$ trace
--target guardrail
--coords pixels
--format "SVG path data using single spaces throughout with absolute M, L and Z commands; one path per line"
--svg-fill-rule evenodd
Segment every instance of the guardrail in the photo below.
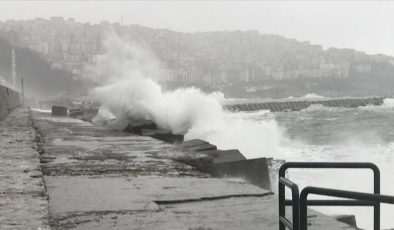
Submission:
M 279 198 L 279 230 L 285 230 L 287 228 L 295 230 L 306 230 L 305 224 L 306 220 L 306 212 L 304 208 L 306 209 L 307 205 L 314 206 L 374 206 L 374 230 L 380 230 L 380 202 L 372 201 L 368 199 L 363 199 L 355 197 L 350 200 L 307 200 L 307 194 L 314 192 L 328 193 L 340 198 L 343 193 L 332 193 L 326 192 L 331 189 L 312 187 L 307 187 L 300 193 L 304 196 L 301 201 L 297 184 L 296 184 L 285 177 L 286 171 L 291 168 L 312 169 L 336 169 L 340 168 L 345 169 L 371 169 L 374 174 L 374 179 L 373 184 L 374 190 L 374 194 L 369 194 L 372 195 L 379 196 L 380 192 L 380 173 L 379 169 L 375 164 L 367 162 L 286 162 L 281 167 L 279 171 L 279 182 L 278 186 Z M 286 211 L 285 206 L 292 205 L 293 222 L 290 222 L 285 216 Z M 292 200 L 286 200 L 285 193 L 285 186 L 291 188 L 292 192 Z M 351 193 L 353 192 L 342 190 L 335 190 L 337 191 L 344 192 L 343 194 Z M 299 211 L 302 204 L 303 210 L 302 208 L 303 214 Z M 366 193 L 361 193 L 365 195 Z
M 366 201 L 373 205 L 383 203 L 394 204 L 394 196 L 390 196 L 384 195 L 358 192 L 343 190 L 332 189 L 317 187 L 305 187 L 302 191 L 299 199 L 300 205 L 300 228 L 303 230 L 307 230 L 308 225 L 307 222 L 307 215 L 308 195 L 311 194 L 342 198 L 354 199 L 354 202 Z M 374 230 L 378 230 L 380 222 L 379 216 L 377 220 L 375 215 L 374 222 Z
M 283 177 L 279 177 L 279 182 L 280 186 L 285 186 L 290 188 L 292 192 L 292 210 L 293 222 L 290 222 L 285 216 L 285 206 L 282 201 L 285 201 L 285 193 L 279 193 L 279 216 L 280 230 L 285 229 L 286 227 L 293 230 L 299 230 L 300 223 L 299 222 L 299 215 L 300 217 L 299 209 L 300 205 L 299 190 L 298 186 L 293 182 Z

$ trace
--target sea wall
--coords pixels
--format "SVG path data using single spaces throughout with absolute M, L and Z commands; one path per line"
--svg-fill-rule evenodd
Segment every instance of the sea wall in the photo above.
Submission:
M 264 158 L 246 159 L 242 153 L 237 149 L 223 150 L 218 149 L 216 146 L 206 141 L 199 139 L 195 139 L 184 141 L 184 135 L 173 134 L 171 130 L 167 130 L 159 129 L 153 121 L 149 120 L 130 120 L 128 126 L 122 131 L 144 136 L 149 136 L 156 139 L 173 144 L 176 152 L 184 152 L 188 155 L 174 157 L 171 159 L 193 166 L 200 171 L 207 173 L 214 177 L 227 177 L 242 178 L 250 183 L 258 186 L 267 190 L 271 190 L 271 171 L 269 167 L 270 163 L 270 159 Z
M 372 105 L 378 106 L 383 104 L 384 98 L 382 97 L 373 97 L 369 98 L 355 98 L 339 99 L 317 100 L 292 101 L 269 102 L 257 103 L 235 104 L 229 105 L 225 105 L 224 108 L 231 111 L 248 111 L 265 110 L 269 110 L 273 112 L 288 111 L 297 111 L 305 109 L 314 104 L 320 104 L 327 107 L 339 107 L 354 108 L 363 106 Z
M 11 111 L 16 108 L 20 106 L 21 104 L 20 100 L 19 93 L 6 87 L 0 85 L 0 121 L 4 120 Z

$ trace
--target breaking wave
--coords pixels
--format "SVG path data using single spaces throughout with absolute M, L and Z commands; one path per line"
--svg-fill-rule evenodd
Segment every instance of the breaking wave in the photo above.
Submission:
M 383 107 L 390 108 L 394 107 L 394 98 L 385 98 L 383 102 L 383 106 L 382 104 Z
M 129 119 L 151 119 L 161 128 L 170 130 L 176 134 L 184 134 L 186 139 L 200 138 L 210 142 L 222 149 L 238 149 L 248 158 L 253 158 L 265 156 L 270 156 L 275 152 L 280 151 L 281 143 L 287 140 L 283 135 L 284 131 L 267 111 L 259 111 L 255 113 L 233 113 L 223 110 L 221 103 L 224 99 L 223 93 L 218 92 L 207 94 L 196 88 L 183 88 L 171 91 L 166 91 L 155 81 L 161 77 L 157 74 L 162 67 L 159 61 L 145 48 L 126 42 L 112 32 L 103 43 L 107 53 L 98 57 L 92 66 L 87 67 L 88 76 L 99 85 L 92 92 L 96 100 L 101 103 L 99 113 L 93 121 L 97 124 L 104 124 L 110 120 L 113 128 L 122 129 L 127 125 Z
M 323 110 L 328 111 L 333 109 L 333 107 L 328 107 L 321 104 L 313 104 L 311 105 L 306 108 L 301 110 L 301 111 L 306 112 L 320 111 Z
M 299 97 L 297 97 L 289 96 L 288 99 L 328 99 L 331 97 L 327 97 L 323 96 L 313 93 L 309 93 L 303 96 Z

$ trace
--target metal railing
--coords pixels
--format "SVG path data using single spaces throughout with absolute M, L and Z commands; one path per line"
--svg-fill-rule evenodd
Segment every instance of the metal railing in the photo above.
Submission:
M 279 193 L 279 221 L 280 225 L 280 229 L 285 229 L 286 227 L 293 230 L 299 230 L 300 223 L 298 222 L 300 221 L 299 216 L 300 216 L 299 212 L 300 202 L 299 193 L 299 189 L 297 185 L 293 182 L 283 177 L 279 177 L 279 182 L 280 186 L 285 186 L 290 188 L 292 192 L 292 210 L 293 222 L 290 222 L 285 216 L 285 206 L 280 202 L 285 200 L 285 193 Z
M 306 212 L 301 215 L 300 210 L 301 203 L 298 186 L 293 182 L 285 178 L 286 171 L 291 168 L 314 169 L 324 169 L 322 168 L 336 169 L 340 168 L 345 169 L 371 169 L 374 174 L 374 180 L 373 184 L 374 190 L 374 195 L 380 195 L 380 171 L 376 165 L 368 162 L 292 162 L 286 162 L 281 167 L 279 171 L 279 182 L 278 186 L 279 198 L 279 230 L 285 230 L 287 228 L 295 230 L 307 230 L 304 226 L 304 216 L 306 219 Z M 352 198 L 352 200 L 306 200 L 308 192 L 315 192 L 315 190 L 305 189 L 301 193 L 302 195 L 305 190 L 304 204 L 306 208 L 307 205 L 314 206 L 374 206 L 374 230 L 380 230 L 380 202 L 372 202 L 371 200 L 365 199 Z M 292 210 L 293 222 L 290 222 L 286 217 L 286 206 L 292 205 Z M 285 186 L 291 188 L 292 192 L 292 200 L 286 200 L 285 193 Z M 326 192 L 327 188 L 318 188 Z M 344 190 L 336 190 L 340 192 Z M 349 192 L 348 190 L 343 192 Z
M 350 191 L 333 189 L 324 188 L 316 187 L 305 187 L 302 191 L 300 197 L 299 204 L 300 202 L 300 228 L 303 230 L 307 230 L 308 225 L 307 220 L 307 212 L 308 198 L 307 198 L 309 194 L 322 195 L 326 196 L 342 198 L 355 199 L 354 202 L 359 202 L 366 201 L 373 206 L 382 203 L 394 204 L 394 196 L 390 196 L 377 194 L 366 193 Z M 374 221 L 374 230 L 377 230 L 380 223 L 379 216 Z

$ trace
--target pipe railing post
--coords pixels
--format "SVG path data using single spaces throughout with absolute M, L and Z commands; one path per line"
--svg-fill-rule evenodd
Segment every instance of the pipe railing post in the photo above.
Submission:
M 374 195 L 380 195 L 380 173 L 379 169 L 375 164 L 367 162 L 286 162 L 279 168 L 279 181 L 278 185 L 279 199 L 279 230 L 286 230 L 286 225 L 281 220 L 282 217 L 287 220 L 285 217 L 286 212 L 285 208 L 289 203 L 291 201 L 286 200 L 285 193 L 285 186 L 286 186 L 292 189 L 292 199 L 291 204 L 293 207 L 293 228 L 299 228 L 302 230 L 306 230 L 307 222 L 307 194 L 305 196 L 300 195 L 296 184 L 285 178 L 286 171 L 290 168 L 331 168 L 331 169 L 338 168 L 370 169 L 374 172 Z M 374 230 L 380 230 L 380 202 L 371 202 L 369 203 L 365 200 L 355 199 L 357 200 L 333 200 L 333 202 L 321 200 L 313 200 L 309 203 L 312 205 L 341 205 L 374 206 Z

